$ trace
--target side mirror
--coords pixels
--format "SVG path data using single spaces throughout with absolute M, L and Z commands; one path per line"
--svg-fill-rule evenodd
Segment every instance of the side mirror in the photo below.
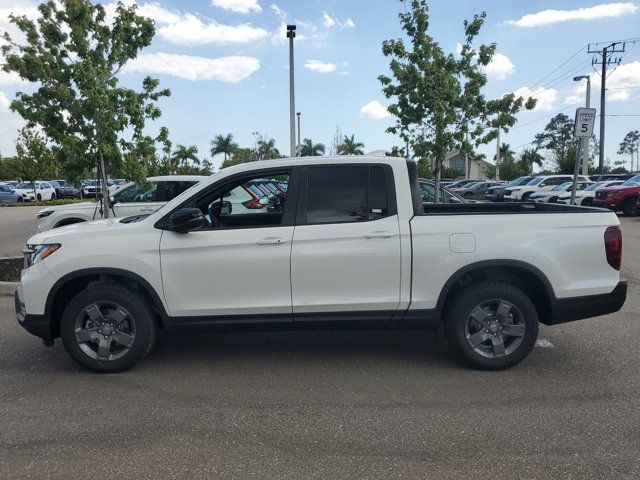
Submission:
M 205 220 L 200 209 L 196 208 L 183 208 L 173 213 L 169 218 L 169 230 L 179 233 L 187 233 L 190 231 L 200 228 L 205 224 Z
M 541 183 L 540 185 L 539 183 L 539 187 L 544 187 L 547 185 L 545 183 Z

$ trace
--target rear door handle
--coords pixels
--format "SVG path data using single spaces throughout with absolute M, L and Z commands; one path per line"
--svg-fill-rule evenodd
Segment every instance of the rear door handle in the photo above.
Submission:
M 288 240 L 282 238 L 274 237 L 267 237 L 257 242 L 256 241 L 257 245 L 276 245 L 283 244 L 288 242 Z
M 364 238 L 370 239 L 381 238 L 390 238 L 394 236 L 394 233 L 385 231 L 376 231 L 368 234 L 364 235 Z

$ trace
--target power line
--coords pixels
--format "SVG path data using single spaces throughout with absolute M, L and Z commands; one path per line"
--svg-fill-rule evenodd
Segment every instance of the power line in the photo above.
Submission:
M 586 47 L 587 46 L 583 46 L 575 53 L 566 60 L 563 62 L 551 72 L 531 86 L 530 89 L 532 89 L 545 80 L 569 62 L 583 51 Z

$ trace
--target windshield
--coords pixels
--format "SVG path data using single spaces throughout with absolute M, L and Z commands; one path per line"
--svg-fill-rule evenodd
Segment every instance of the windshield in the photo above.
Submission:
M 21 183 L 16 186 L 16 189 L 32 189 L 35 187 L 33 183 Z
M 636 186 L 640 185 L 640 175 L 637 175 L 625 181 L 622 185 L 623 186 Z
M 537 185 L 543 181 L 545 177 L 536 177 L 525 184 L 528 185 Z
M 571 186 L 572 184 L 572 182 L 566 182 L 564 183 L 559 185 L 555 187 L 552 191 L 561 191 L 565 190 Z
M 587 191 L 593 191 L 598 189 L 602 187 L 607 183 L 605 182 L 598 182 L 596 183 L 591 185 L 584 190 Z
M 507 185 L 510 186 L 517 186 L 526 184 L 527 182 L 531 180 L 531 177 L 527 176 L 523 176 L 525 177 L 520 177 L 513 180 Z

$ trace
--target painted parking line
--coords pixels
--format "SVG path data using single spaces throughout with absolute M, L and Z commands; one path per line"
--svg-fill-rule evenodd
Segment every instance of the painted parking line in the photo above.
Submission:
M 545 339 L 539 338 L 538 340 L 537 338 L 535 345 L 536 347 L 545 348 L 553 348 L 554 346 L 550 341 Z

